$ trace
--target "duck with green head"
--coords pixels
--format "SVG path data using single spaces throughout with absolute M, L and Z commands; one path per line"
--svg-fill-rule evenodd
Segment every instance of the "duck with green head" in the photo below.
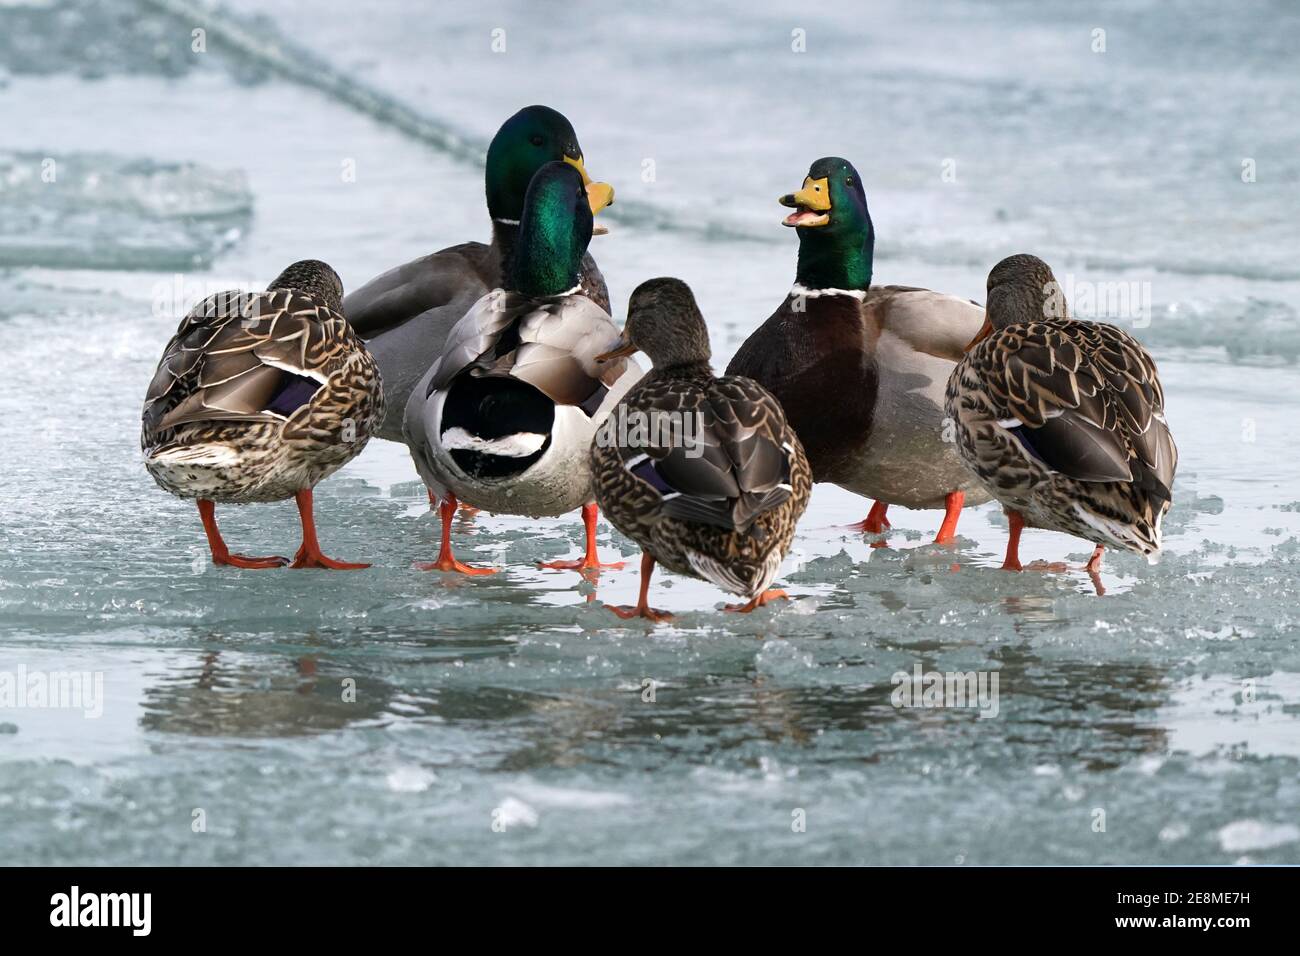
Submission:
M 776 395 L 803 443 L 816 481 L 832 483 L 876 500 L 867 518 L 854 528 L 879 535 L 890 526 L 885 513 L 890 504 L 919 509 L 944 508 L 945 518 L 935 541 L 951 542 L 962 506 L 988 501 L 987 492 L 969 475 L 951 442 L 944 440 L 944 393 L 949 374 L 983 321 L 983 310 L 971 301 L 915 287 L 872 285 L 875 234 L 861 179 L 850 161 L 830 156 L 813 163 L 799 190 L 778 200 L 793 210 L 782 223 L 797 230 L 799 249 L 795 284 L 780 306 L 742 345 L 727 368 L 727 374 L 750 377 Z
M 503 270 L 517 241 L 525 196 L 533 175 L 545 164 L 560 161 L 572 167 L 581 180 L 590 209 L 594 214 L 613 202 L 613 190 L 607 183 L 593 182 L 586 172 L 583 153 L 572 125 L 564 115 L 549 107 L 533 105 L 518 111 L 501 126 L 487 149 L 485 178 L 487 206 L 492 223 L 491 243 L 465 242 L 422 257 L 385 272 L 347 296 L 344 302 L 345 315 L 380 364 L 389 398 L 389 411 L 378 433 L 379 437 L 402 441 L 402 413 L 414 387 L 440 355 L 450 329 L 483 295 L 502 284 Z M 606 310 L 609 306 L 608 289 L 591 255 L 583 255 L 579 279 L 580 291 Z
M 486 574 L 454 559 L 450 539 L 450 522 L 459 501 L 494 512 L 532 516 L 557 515 L 582 507 L 586 532 L 586 552 L 580 560 L 545 564 L 587 571 L 601 567 L 595 548 L 596 507 L 587 452 L 597 428 L 642 371 L 634 361 L 596 362 L 620 337 L 608 312 L 582 292 L 583 265 L 594 224 L 589 185 L 576 167 L 563 161 L 546 164 L 537 171 L 527 190 L 502 284 L 476 302 L 449 333 L 440 357 L 411 393 L 404 412 L 403 434 L 432 498 L 441 499 L 442 541 L 440 556 L 426 569 Z

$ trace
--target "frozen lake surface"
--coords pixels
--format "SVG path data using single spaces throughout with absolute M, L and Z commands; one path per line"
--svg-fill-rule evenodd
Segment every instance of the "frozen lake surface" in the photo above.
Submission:
M 0 408 L 0 677 L 72 671 L 103 675 L 97 709 L 0 705 L 0 858 L 7 863 L 1300 863 L 1300 567 L 1298 235 L 1297 10 L 1286 4 L 1106 5 L 1085 17 L 1067 3 L 880 5 L 856 15 L 751 8 L 537 13 L 524 1 L 464 12 L 403 3 L 283 2 L 269 20 L 248 0 L 196 21 L 169 0 L 0 5 Z M 317 518 L 327 554 L 375 563 L 366 573 L 253 572 L 211 567 L 195 509 L 157 489 L 138 461 L 142 394 L 178 317 L 206 291 L 265 281 L 298 257 L 327 259 L 351 288 L 412 256 L 487 233 L 480 169 L 465 161 L 510 112 L 545 101 L 573 119 L 592 173 L 618 190 L 612 234 L 592 241 L 621 320 L 630 289 L 648 276 L 678 275 L 693 286 L 712 329 L 717 368 L 789 290 L 797 245 L 776 204 L 819 155 L 844 154 L 862 171 L 879 238 L 875 278 L 981 298 L 987 269 L 1008 252 L 1035 251 L 1076 283 L 1136 282 L 1150 308 L 1124 318 L 1159 361 L 1181 462 L 1161 563 L 1108 554 L 1101 598 L 1083 573 L 1000 573 L 1007 524 L 993 505 L 965 512 L 953 550 L 929 545 L 941 515 L 892 509 L 889 548 L 845 530 L 870 504 L 830 486 L 818 486 L 781 580 L 795 599 L 741 618 L 720 612 L 723 595 L 702 583 L 657 574 L 652 602 L 680 613 L 669 626 L 622 622 L 600 606 L 636 598 L 635 548 L 602 523 L 601 546 L 630 560 L 592 584 L 533 563 L 578 552 L 582 522 L 479 515 L 456 524 L 465 559 L 503 565 L 492 579 L 457 580 L 412 569 L 432 557 L 437 526 L 404 448 L 379 441 L 317 491 Z M 894 674 L 921 671 L 997 673 L 997 710 L 894 707 Z M 226 539 L 248 553 L 282 553 L 298 544 L 296 511 L 291 503 L 218 509 Z M 1056 534 L 1027 532 L 1025 557 L 1083 563 L 1091 547 Z M 231 23 L 260 43 L 222 52 Z M 287 75 L 274 64 L 310 60 L 330 68 Z M 210 53 L 191 53 L 193 27 L 207 28 Z

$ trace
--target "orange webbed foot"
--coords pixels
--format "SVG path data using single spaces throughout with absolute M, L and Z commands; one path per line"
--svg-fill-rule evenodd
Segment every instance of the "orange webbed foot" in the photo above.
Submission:
M 488 575 L 497 573 L 497 568 L 477 567 L 465 564 L 453 558 L 441 558 L 435 561 L 415 564 L 416 568 L 423 571 L 434 571 L 472 575 Z
M 846 529 L 858 533 L 884 536 L 891 527 L 887 514 L 888 505 L 884 502 L 877 501 L 873 505 L 865 519 L 847 526 Z M 883 548 L 888 547 L 887 541 L 883 539 L 871 543 L 871 548 Z
M 585 504 L 581 510 L 585 528 L 585 539 L 586 545 L 584 555 L 581 559 L 561 560 L 537 563 L 538 568 L 566 570 L 575 570 L 581 573 L 597 571 L 603 569 L 622 569 L 625 565 L 623 561 L 604 563 L 600 562 L 596 544 L 596 535 L 598 512 L 596 504 Z
M 213 565 L 223 565 L 246 569 L 267 569 L 283 567 L 290 564 L 290 560 L 282 556 L 251 557 L 241 554 L 229 554 L 219 555 L 213 555 Z
M 538 562 L 537 567 L 544 569 L 573 570 L 581 572 L 596 571 L 604 569 L 617 570 L 625 567 L 625 562 L 621 561 L 604 563 L 590 557 L 585 557 L 580 559 L 552 561 L 550 562 Z
M 643 605 L 632 606 L 606 605 L 607 608 L 621 618 L 626 619 L 642 618 L 655 622 L 667 621 L 673 619 L 673 615 L 668 612 L 662 611 Z
M 887 504 L 878 501 L 873 504 L 866 518 L 861 521 L 848 525 L 845 529 L 868 534 L 883 534 L 890 529 L 891 525 L 887 517 Z
M 1027 570 L 1046 573 L 1063 573 L 1072 569 L 1067 562 L 1049 562 L 1040 560 L 1032 562 L 1028 565 L 1024 566 L 1024 570 Z
M 886 520 L 874 521 L 870 518 L 866 518 L 861 521 L 844 526 L 845 530 L 853 531 L 866 534 L 882 534 L 889 530 L 893 526 Z
M 290 567 L 296 569 L 306 569 L 310 568 L 334 570 L 359 570 L 371 567 L 370 563 L 345 562 L 330 558 L 318 551 L 299 549 Z
M 762 607 L 772 601 L 779 600 L 789 600 L 789 596 L 783 589 L 770 589 L 758 595 L 746 604 L 725 605 L 725 611 L 740 613 L 748 613 L 758 607 Z

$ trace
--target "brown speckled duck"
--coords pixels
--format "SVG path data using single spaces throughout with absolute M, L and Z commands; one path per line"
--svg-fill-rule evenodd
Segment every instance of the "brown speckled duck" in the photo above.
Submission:
M 746 600 L 727 609 L 746 612 L 786 594 L 769 588 L 792 541 L 797 521 L 808 504 L 812 476 L 801 444 L 777 400 L 757 382 L 738 376 L 714 377 L 707 329 L 689 286 L 677 279 L 662 278 L 643 282 L 632 294 L 621 344 L 600 358 L 611 361 L 643 350 L 653 362 L 653 370 L 630 390 L 597 435 L 590 452 L 598 502 L 613 525 L 643 547 L 639 601 L 633 608 L 611 607 L 619 616 L 658 619 L 671 616 L 648 607 L 648 586 L 656 562 L 676 573 L 707 580 Z
M 141 442 L 147 470 L 165 491 L 196 500 L 214 564 L 256 569 L 284 566 L 290 560 L 281 556 L 251 557 L 230 552 L 216 527 L 215 503 L 271 502 L 295 497 L 301 516 L 303 540 L 291 566 L 356 570 L 370 565 L 337 561 L 322 555 L 314 526 L 312 488 L 361 452 L 384 413 L 384 400 L 378 366 L 341 314 L 342 284 L 332 268 L 316 260 L 294 262 L 262 293 L 222 292 L 205 299 L 184 318 L 164 353 L 144 401 Z
M 946 509 L 936 542 L 952 541 L 962 506 L 987 502 L 988 495 L 963 465 L 951 441 L 944 441 L 944 390 L 952 369 L 983 320 L 983 310 L 968 300 L 913 287 L 872 285 L 874 232 L 860 176 L 848 160 L 828 156 L 813 163 L 800 190 L 779 200 L 795 210 L 783 222 L 797 230 L 800 244 L 795 286 L 775 313 L 745 341 L 728 366 L 727 374 L 751 377 L 775 394 L 804 444 L 816 481 L 833 483 L 876 501 L 858 529 L 879 535 L 889 527 L 886 511 L 890 504 L 919 509 Z
M 1161 547 L 1161 520 L 1169 508 L 1178 455 L 1164 413 L 1164 395 L 1153 359 L 1133 337 L 1113 325 L 1072 320 L 1053 271 L 1039 258 L 1022 254 L 1002 259 L 988 275 L 986 321 L 953 373 L 947 388 L 947 412 L 955 420 L 961 457 L 1009 514 L 1010 536 L 1003 569 L 1021 570 L 1018 547 L 1022 527 L 1056 530 L 1093 542 L 1097 546 L 1087 568 L 1101 592 L 1098 574 L 1106 544 L 1155 558 Z

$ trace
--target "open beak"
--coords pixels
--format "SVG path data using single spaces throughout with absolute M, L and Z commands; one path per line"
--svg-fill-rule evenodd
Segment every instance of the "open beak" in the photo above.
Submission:
M 596 362 L 601 363 L 618 359 L 629 357 L 636 353 L 639 349 L 623 334 L 613 348 L 606 352 L 600 354 L 595 357 Z
M 778 201 L 783 205 L 797 210 L 783 220 L 782 225 L 793 227 L 818 227 L 827 225 L 830 221 L 829 212 L 831 208 L 828 179 L 824 178 L 817 180 L 807 177 L 800 191 L 780 197 Z
M 975 337 L 964 347 L 963 352 L 968 352 L 991 335 L 994 330 L 990 321 L 986 318 L 981 328 Z
M 564 161 L 573 166 L 580 172 L 592 213 L 595 215 L 614 202 L 614 189 L 608 183 L 592 181 L 585 168 L 584 161 L 581 156 L 575 157 L 564 155 Z M 593 230 L 593 235 L 600 235 L 607 234 L 609 230 L 603 225 L 594 225 Z

